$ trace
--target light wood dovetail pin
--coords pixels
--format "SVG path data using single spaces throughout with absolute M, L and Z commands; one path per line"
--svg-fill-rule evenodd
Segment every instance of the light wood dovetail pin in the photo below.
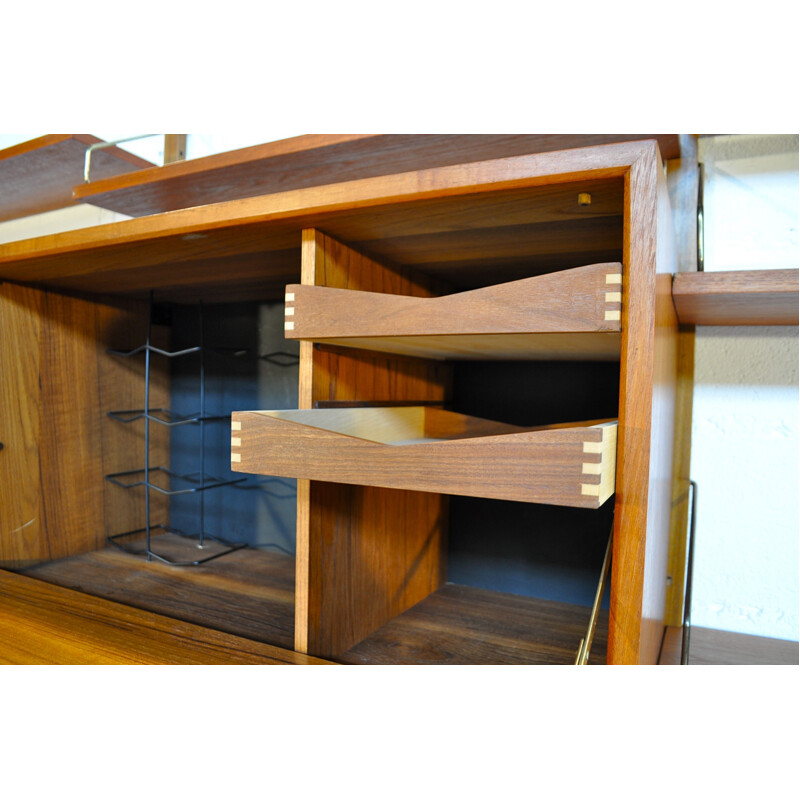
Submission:
M 488 357 L 511 359 L 579 359 L 612 360 L 619 359 L 622 291 L 622 269 L 620 263 L 600 263 L 437 297 L 420 297 L 297 284 L 287 286 L 285 298 L 285 338 L 436 359 L 479 359 Z
M 617 420 L 605 420 L 523 428 L 423 406 L 234 412 L 232 422 L 232 470 L 322 481 L 598 509 L 614 492 L 615 482 Z

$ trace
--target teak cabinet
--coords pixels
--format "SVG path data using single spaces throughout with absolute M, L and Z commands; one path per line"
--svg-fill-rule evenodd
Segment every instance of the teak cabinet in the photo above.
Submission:
M 588 605 L 493 590 L 480 582 L 454 586 L 447 572 L 488 574 L 479 555 L 538 537 L 543 548 L 581 549 L 583 536 L 570 529 L 577 519 L 595 545 L 604 544 L 613 506 L 610 599 L 594 645 L 610 664 L 657 663 L 664 631 L 671 507 L 677 325 L 670 289 L 676 254 L 664 172 L 656 141 L 637 141 L 480 161 L 320 185 L 190 208 L 0 246 L 0 361 L 2 396 L 0 411 L 0 566 L 24 575 L 4 577 L 4 593 L 31 593 L 41 580 L 87 594 L 68 596 L 71 604 L 114 601 L 178 620 L 273 645 L 284 661 L 312 657 L 349 663 L 572 663 L 588 619 Z M 105 478 L 134 470 L 146 444 L 141 423 L 119 424 L 109 410 L 170 408 L 183 379 L 157 352 L 149 359 L 146 406 L 144 358 L 119 358 L 119 350 L 135 350 L 147 336 L 167 352 L 182 347 L 177 325 L 190 308 L 257 302 L 281 303 L 280 332 L 299 349 L 297 408 L 266 408 L 229 401 L 230 439 L 207 438 L 232 469 L 221 477 L 272 476 L 297 480 L 296 553 L 291 557 L 247 548 L 198 567 L 169 567 L 108 549 L 106 537 L 143 527 L 142 491 L 125 491 Z M 174 428 L 153 426 L 147 433 L 150 470 L 177 457 L 180 449 Z M 169 495 L 152 494 L 149 517 L 165 521 L 179 514 Z M 234 521 L 237 499 L 220 510 Z M 514 548 L 501 557 L 514 571 Z

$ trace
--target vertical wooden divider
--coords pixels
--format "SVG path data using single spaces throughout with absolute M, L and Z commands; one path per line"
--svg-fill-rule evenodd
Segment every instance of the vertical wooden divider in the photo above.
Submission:
M 437 494 L 298 480 L 298 497 L 295 650 L 330 658 L 347 650 L 388 621 L 430 594 L 444 582 L 447 498 Z M 340 352 L 301 341 L 299 408 L 311 409 L 319 402 L 365 403 L 410 402 L 438 404 L 447 401 L 451 368 L 441 363 L 352 350 Z M 430 282 L 406 269 L 389 269 L 315 229 L 303 230 L 302 253 L 302 283 L 355 290 L 404 294 L 425 297 L 433 294 Z

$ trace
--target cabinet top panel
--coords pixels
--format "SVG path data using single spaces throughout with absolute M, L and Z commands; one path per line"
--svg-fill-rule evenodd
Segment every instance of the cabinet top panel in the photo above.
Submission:
M 301 229 L 313 226 L 387 261 L 442 275 L 462 289 L 476 285 L 476 273 L 490 265 L 499 272 L 497 282 L 593 262 L 621 260 L 624 206 L 624 177 L 641 157 L 651 158 L 658 148 L 656 142 L 633 142 L 471 163 L 352 181 L 187 209 L 0 245 L 0 278 L 79 291 L 133 293 L 155 290 L 166 299 L 192 299 L 192 293 L 207 292 L 219 300 L 255 293 L 280 297 L 286 283 L 298 282 Z
M 214 203 L 384 175 L 501 158 L 639 140 L 656 139 L 663 159 L 679 158 L 677 134 L 311 134 L 263 144 L 192 160 L 177 162 L 136 174 L 102 179 L 74 187 L 74 196 L 78 200 L 131 216 L 141 216 Z

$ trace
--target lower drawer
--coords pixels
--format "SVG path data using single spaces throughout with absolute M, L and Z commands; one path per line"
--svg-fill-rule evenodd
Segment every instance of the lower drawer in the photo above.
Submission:
M 362 408 L 235 412 L 232 416 L 232 467 L 233 471 L 342 483 L 598 509 L 614 492 L 617 420 L 581 422 L 530 428 L 523 428 L 428 407 Z

